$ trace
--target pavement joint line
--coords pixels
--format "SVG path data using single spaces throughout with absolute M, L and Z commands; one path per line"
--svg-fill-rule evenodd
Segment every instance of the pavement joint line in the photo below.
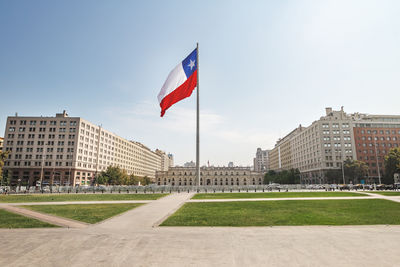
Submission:
M 196 193 L 188 193 L 188 195 L 185 201 L 183 201 L 173 209 L 166 215 L 157 221 L 152 225 L 152 229 L 153 228 L 159 227 L 160 224 L 173 214 L 192 198 L 195 194 Z
M 157 200 L 106 200 L 104 201 L 68 201 L 48 202 L 14 202 L 10 203 L 6 202 L 0 202 L 0 207 L 5 205 L 10 206 L 31 205 L 63 205 L 84 204 L 120 204 L 141 203 L 148 203 L 156 201 Z
M 1 208 L 10 212 L 19 214 L 28 217 L 32 218 L 48 223 L 66 228 L 85 228 L 89 226 L 89 224 L 84 222 L 77 221 L 72 219 L 61 217 L 49 214 L 31 210 L 18 206 L 4 205 L 0 207 Z

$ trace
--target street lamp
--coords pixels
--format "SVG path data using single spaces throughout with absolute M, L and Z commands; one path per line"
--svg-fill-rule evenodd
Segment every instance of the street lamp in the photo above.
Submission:
M 45 152 L 45 148 L 43 148 L 42 158 L 41 167 L 41 173 L 40 177 L 41 185 L 40 183 L 42 193 L 43 191 L 43 178 L 44 162 Z
M 373 130 L 374 145 L 375 149 L 376 162 L 377 166 L 378 173 L 379 183 L 380 185 L 381 183 L 381 177 L 379 164 L 378 159 L 377 147 L 375 134 Z

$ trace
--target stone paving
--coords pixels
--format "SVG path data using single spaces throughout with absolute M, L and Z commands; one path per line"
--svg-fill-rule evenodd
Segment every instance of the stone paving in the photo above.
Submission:
M 100 223 L 81 229 L 64 228 L 50 229 L 0 229 L 0 266 L 170 266 L 364 266 L 399 266 L 400 256 L 398 249 L 400 234 L 400 226 L 334 226 L 258 227 L 157 227 L 157 225 L 191 198 L 192 194 L 182 193 L 170 195 L 134 209 Z M 376 198 L 389 198 L 378 195 Z

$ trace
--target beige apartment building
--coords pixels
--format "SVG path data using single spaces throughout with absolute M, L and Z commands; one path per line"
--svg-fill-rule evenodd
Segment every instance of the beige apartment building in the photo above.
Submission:
M 270 152 L 269 161 L 270 159 L 270 169 L 273 170 L 278 171 L 287 170 L 291 168 L 292 168 L 292 162 L 293 162 L 292 158 L 291 147 L 292 137 L 297 134 L 298 129 L 297 128 L 284 137 L 278 140 L 275 146 Z
M 398 147 L 400 144 L 400 116 L 384 115 L 372 115 L 356 113 L 352 114 L 345 113 L 342 106 L 340 110 L 336 111 L 331 108 L 326 108 L 326 114 L 318 120 L 314 121 L 310 126 L 306 127 L 299 126 L 286 136 L 278 141 L 270 153 L 270 163 L 271 169 L 278 171 L 292 169 L 290 168 L 299 169 L 301 174 L 301 179 L 303 183 L 322 183 L 326 181 L 326 173 L 330 170 L 341 170 L 343 161 L 347 159 L 357 159 L 366 162 L 370 169 L 370 178 L 378 178 L 381 174 L 383 164 L 383 160 L 388 151 L 388 147 Z M 373 139 L 377 143 L 375 146 Z
M 3 148 L 4 138 L 2 137 L 0 137 L 0 152 L 1 152 Z
M 22 117 L 17 115 L 8 117 L 5 132 L 4 149 L 10 152 L 9 157 L 5 164 L 4 169 L 12 172 L 12 182 L 20 181 L 24 184 L 35 185 L 37 181 L 43 180 L 43 184 L 66 185 L 89 185 L 96 174 L 107 169 L 108 166 L 117 166 L 131 174 L 154 179 L 156 171 L 160 170 L 170 163 L 165 160 L 165 153 L 160 150 L 156 152 L 151 150 L 139 142 L 129 141 L 115 134 L 80 117 L 69 117 L 65 111 L 53 117 Z
M 354 141 L 354 137 L 352 129 L 352 122 L 354 115 L 349 115 L 345 113 L 342 106 L 340 111 L 335 111 L 330 108 L 326 108 L 326 114 L 318 120 L 313 122 L 309 127 L 299 126 L 281 140 L 278 141 L 273 150 L 278 150 L 278 153 L 271 154 L 275 157 L 270 161 L 278 162 L 278 166 L 273 166 L 275 171 L 287 170 L 292 168 L 300 170 L 302 183 L 321 183 L 325 181 L 326 172 L 333 169 L 340 169 L 345 158 L 355 159 Z
M 204 167 L 206 166 L 200 168 L 200 185 L 215 186 L 235 186 L 258 185 L 263 185 L 263 173 L 252 171 L 250 167 Z M 166 171 L 156 171 L 156 184 L 160 185 L 177 186 L 193 186 L 198 185 L 198 181 L 196 179 L 196 167 L 174 167 Z
M 165 152 L 158 149 L 156 149 L 155 153 L 159 155 L 160 157 L 161 166 L 160 170 L 163 171 L 168 171 L 168 170 L 170 166 L 172 161 L 172 166 L 173 164 L 173 158 L 172 154 L 166 154 Z
M 352 129 L 353 115 L 344 113 L 343 106 L 340 111 L 333 111 L 332 108 L 326 108 L 326 115 L 315 121 L 309 126 L 305 128 L 299 128 L 298 133 L 293 139 L 291 151 L 293 155 L 293 168 L 298 168 L 301 173 L 302 180 L 307 183 L 314 183 L 323 182 L 327 171 L 334 169 L 341 169 L 344 160 L 349 159 L 355 159 L 354 140 L 354 135 Z

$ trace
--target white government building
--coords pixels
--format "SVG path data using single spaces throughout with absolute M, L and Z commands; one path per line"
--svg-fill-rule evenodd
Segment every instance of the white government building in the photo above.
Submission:
M 263 185 L 263 173 L 252 171 L 250 167 L 206 167 L 204 166 L 200 168 L 200 185 L 213 186 L 235 186 L 258 185 Z M 166 171 L 156 171 L 156 185 L 181 186 L 195 186 L 199 184 L 196 178 L 196 167 L 173 167 Z

